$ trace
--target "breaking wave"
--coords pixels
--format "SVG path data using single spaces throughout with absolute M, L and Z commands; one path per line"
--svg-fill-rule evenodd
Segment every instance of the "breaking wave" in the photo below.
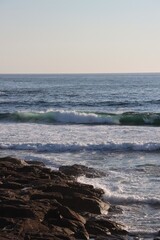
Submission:
M 145 126 L 160 126 L 160 113 L 151 113 L 147 112 L 143 113 L 131 112 L 127 112 L 119 114 L 109 113 L 91 113 L 87 112 L 69 111 L 65 111 L 61 110 L 63 111 L 57 111 L 35 112 L 22 112 L 4 113 L 0 113 L 0 121 L 18 122 L 22 123 L 23 122 L 33 123 L 56 124 L 88 124 L 96 125 L 100 124 L 107 125 L 122 125 Z
M 137 195 L 133 195 L 131 196 L 123 194 L 124 195 L 120 194 L 117 194 L 109 192 L 111 191 L 106 190 L 105 193 L 104 199 L 112 203 L 113 204 L 118 204 L 122 205 L 125 204 L 123 205 L 132 204 L 147 204 L 153 206 L 160 206 L 160 199 L 155 197 L 141 197 Z
M 80 176 L 77 180 L 80 182 L 87 184 L 91 184 L 94 185 L 95 188 L 101 188 L 103 189 L 105 193 L 103 197 L 104 200 L 113 204 L 120 205 L 141 204 L 147 204 L 151 206 L 156 207 L 160 206 L 160 198 L 151 196 L 140 196 L 137 194 L 127 195 L 129 194 L 123 193 L 119 193 L 111 190 L 107 188 L 107 186 L 103 183 L 105 182 L 97 181 L 98 180 L 88 178 L 84 176 Z
M 0 144 L 0 149 L 3 150 L 7 150 L 5 149 L 12 150 L 24 150 L 38 152 L 58 153 L 69 152 L 74 152 L 89 151 L 87 152 L 96 151 L 113 151 L 128 152 L 137 151 L 151 152 L 155 152 L 160 151 L 160 143 L 146 143 L 142 144 L 130 143 L 123 143 L 119 144 L 111 142 L 107 142 L 109 143 L 99 144 L 80 144 L 72 143 L 68 144 L 50 143 L 45 144 L 39 143 L 29 143 L 9 144 Z

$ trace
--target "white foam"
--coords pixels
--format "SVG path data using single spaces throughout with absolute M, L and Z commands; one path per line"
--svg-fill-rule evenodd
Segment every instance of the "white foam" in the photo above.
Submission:
M 27 121 L 38 122 L 52 122 L 63 123 L 82 124 L 117 124 L 119 123 L 118 119 L 114 118 L 113 117 L 109 115 L 104 117 L 94 113 L 88 113 L 73 111 L 65 111 L 63 110 L 59 111 L 49 110 L 45 112 L 41 111 L 42 112 L 18 112 L 13 115 L 15 115 L 15 119 L 18 118 L 18 120 Z
M 91 123 L 89 124 L 102 123 L 108 123 L 112 124 L 113 122 L 113 118 L 109 116 L 104 118 L 105 117 L 101 117 L 96 114 L 92 113 L 84 113 L 73 111 L 58 111 L 54 112 L 54 117 L 58 122 L 67 123 L 73 123 L 84 124 Z
M 105 193 L 103 197 L 105 201 L 107 201 L 113 204 L 120 205 L 138 204 L 147 204 L 151 205 L 160 206 L 160 198 L 156 197 L 139 196 L 138 194 L 134 193 L 132 195 L 128 195 L 122 192 L 123 193 L 120 193 L 120 189 L 116 191 L 112 191 L 109 189 L 108 189 L 106 185 L 100 181 L 98 181 L 94 179 L 89 179 L 83 176 L 82 176 L 78 178 L 78 181 L 83 183 L 90 184 L 94 185 L 94 187 L 103 189 Z
M 143 151 L 150 152 L 159 151 L 160 149 L 160 143 L 146 143 L 142 144 L 130 143 L 122 143 L 118 144 L 111 142 L 107 142 L 109 143 L 96 144 L 92 143 L 88 144 L 76 143 L 65 143 L 67 144 L 51 143 L 46 144 L 38 143 L 29 143 L 9 144 L 5 144 L 1 143 L 0 145 L 0 149 L 20 150 L 29 150 L 39 152 L 72 152 L 89 151 L 87 152 L 96 151 L 119 151 L 123 152 L 136 151 Z

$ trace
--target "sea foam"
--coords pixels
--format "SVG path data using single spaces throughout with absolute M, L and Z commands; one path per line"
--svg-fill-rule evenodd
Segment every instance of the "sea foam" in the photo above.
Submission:
M 122 143 L 118 144 L 111 142 L 107 143 L 101 144 L 89 144 L 67 143 L 69 144 L 49 143 L 45 144 L 39 143 L 29 143 L 9 144 L 0 144 L 0 149 L 21 150 L 29 150 L 37 152 L 48 152 L 52 153 L 63 152 L 72 152 L 89 151 L 87 152 L 96 151 L 114 151 L 127 152 L 138 151 L 151 152 L 160 151 L 160 143 L 153 143 L 151 142 L 142 144 L 130 143 Z
M 101 124 L 108 125 L 123 125 L 146 126 L 160 126 L 160 113 L 140 113 L 132 112 L 116 113 L 98 112 L 88 112 L 68 111 L 60 110 L 55 111 L 53 110 L 49 110 L 45 112 L 20 112 L 4 113 L 0 113 L 0 121 L 19 122 L 39 123 L 50 124 L 89 124 L 93 125 L 93 124 L 97 125 Z

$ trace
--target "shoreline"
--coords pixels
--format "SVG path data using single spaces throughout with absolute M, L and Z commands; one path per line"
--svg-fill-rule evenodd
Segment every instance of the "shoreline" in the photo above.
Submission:
M 110 204 L 106 203 L 101 200 L 103 193 L 104 193 L 102 189 L 96 189 L 91 185 L 83 184 L 76 182 L 76 175 L 82 173 L 72 168 L 74 175 L 70 172 L 65 174 L 63 168 L 59 171 L 54 171 L 45 167 L 42 163 L 25 161 L 10 157 L 0 158 L 1 172 L 1 183 L 0 187 L 1 195 L 1 209 L 0 214 L 1 230 L 0 237 L 11 239 L 32 239 L 86 239 L 95 238 L 100 236 L 105 237 L 114 236 L 118 239 L 118 234 L 120 234 L 120 239 L 122 239 L 122 235 L 126 235 L 128 233 L 119 225 L 106 219 L 98 219 L 102 211 L 110 209 Z M 83 168 L 83 172 L 84 172 L 88 170 L 89 177 L 94 177 L 98 173 Z
M 131 234 L 125 230 L 125 226 L 109 219 L 108 215 L 103 216 L 103 211 L 113 212 L 118 210 L 108 202 L 104 202 L 103 197 L 104 192 L 103 189 L 95 188 L 92 185 L 84 184 L 77 182 L 77 177 L 84 174 L 90 178 L 102 177 L 104 173 L 81 165 L 66 166 L 60 167 L 58 171 L 52 170 L 46 167 L 42 162 L 34 161 L 26 161 L 10 157 L 2 157 L 0 161 L 1 176 L 0 181 L 0 240 L 49 240 L 53 239 L 57 240 L 64 239 L 68 240 L 81 239 L 113 240 L 142 239 L 137 236 L 131 236 Z M 160 233 L 153 237 L 149 239 L 159 239 Z

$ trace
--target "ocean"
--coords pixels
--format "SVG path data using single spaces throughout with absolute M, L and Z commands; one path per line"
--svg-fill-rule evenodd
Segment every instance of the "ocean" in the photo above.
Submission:
M 153 235 L 160 230 L 160 111 L 160 74 L 153 74 L 55 74 L 15 75 L 0 74 L 0 156 L 2 157 L 10 155 L 27 160 L 38 160 L 42 161 L 50 168 L 57 169 L 62 165 L 81 164 L 98 169 L 102 170 L 106 173 L 106 177 L 91 179 L 83 177 L 79 177 L 78 181 L 91 184 L 97 187 L 102 187 L 105 191 L 104 198 L 112 204 L 119 206 L 124 212 L 117 212 L 110 217 L 118 222 L 125 224 L 128 231 L 134 234 L 140 235 L 140 239 L 153 239 Z

